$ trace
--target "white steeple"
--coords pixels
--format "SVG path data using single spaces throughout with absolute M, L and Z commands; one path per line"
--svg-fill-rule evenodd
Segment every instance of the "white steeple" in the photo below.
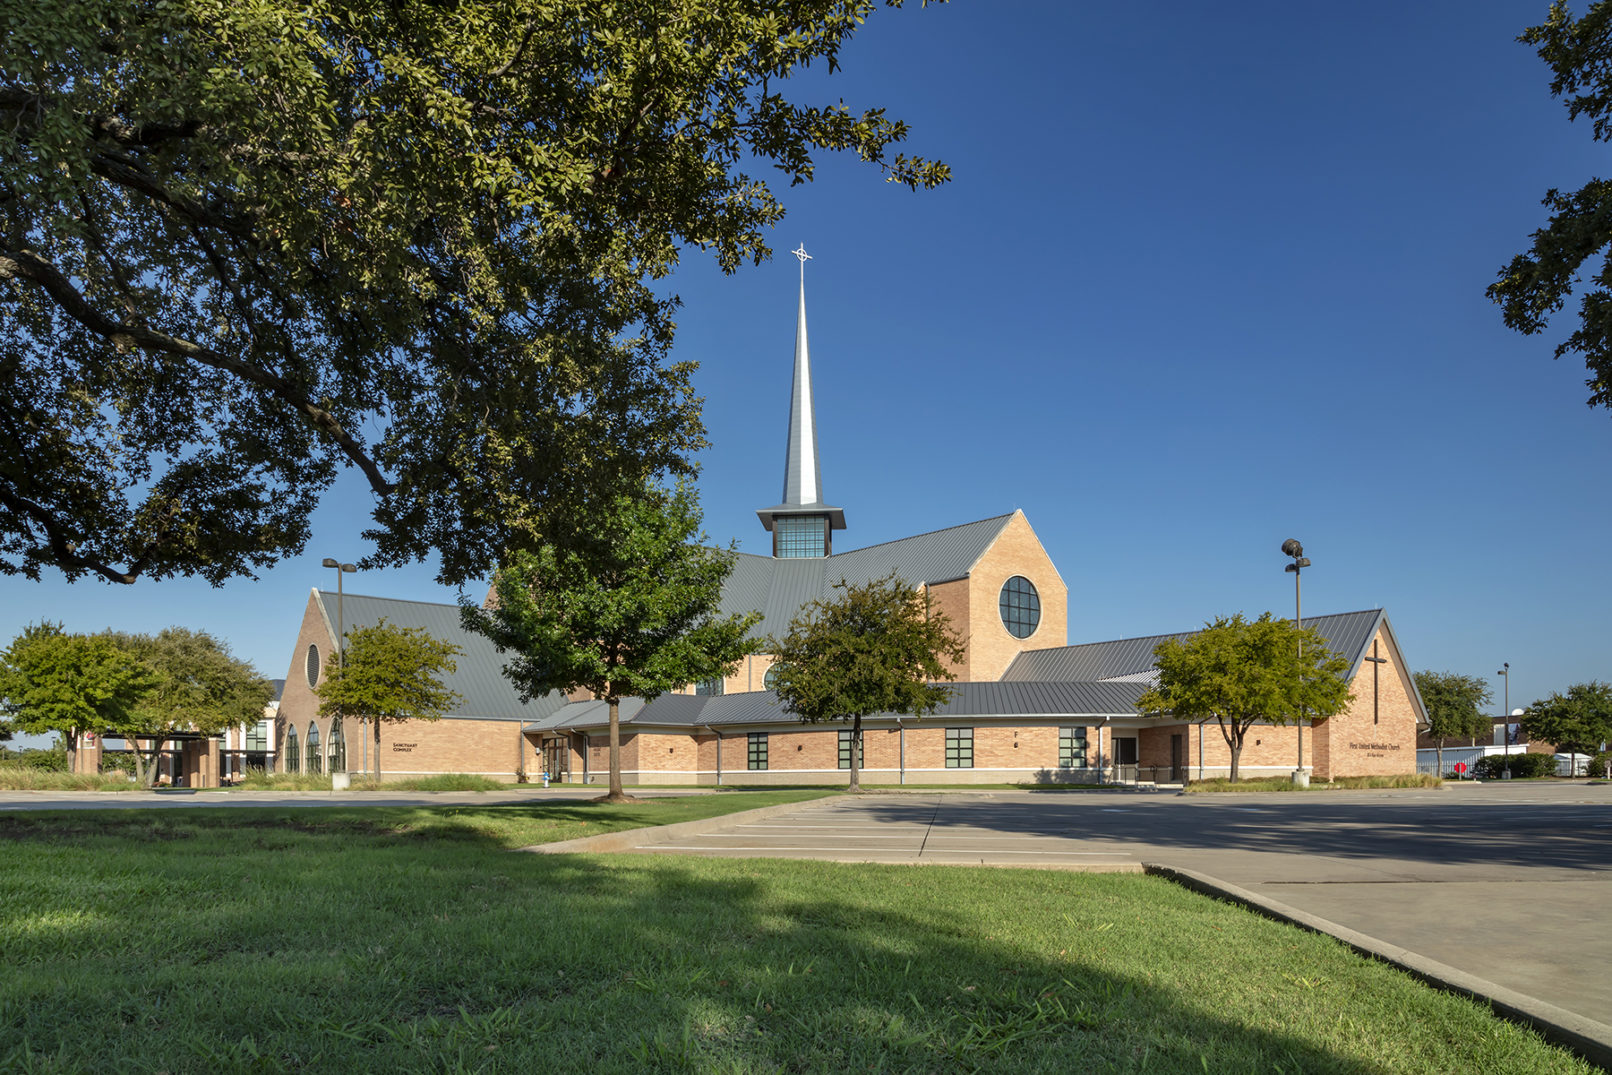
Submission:
M 765 528 L 774 533 L 774 555 L 788 557 L 821 557 L 831 554 L 830 530 L 845 528 L 843 510 L 823 503 L 807 326 L 804 287 L 804 263 L 811 258 L 802 246 L 793 252 L 801 266 L 795 351 L 782 503 L 757 512 Z
M 810 257 L 802 246 L 792 253 L 800 260 L 800 284 L 793 378 L 786 457 L 786 467 L 782 503 L 791 506 L 818 505 L 821 501 L 821 477 L 817 447 L 804 288 L 804 264 Z

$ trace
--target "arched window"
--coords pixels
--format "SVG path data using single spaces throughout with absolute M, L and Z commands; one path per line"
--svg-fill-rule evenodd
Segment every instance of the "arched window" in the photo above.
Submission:
M 775 688 L 778 673 L 778 669 L 775 664 L 774 666 L 769 667 L 764 677 L 764 688 L 770 690 Z
M 306 740 L 307 756 L 307 772 L 317 774 L 323 771 L 319 740 L 319 733 L 316 723 L 310 722 L 307 732 Z
M 347 768 L 345 749 L 345 741 L 341 719 L 338 717 L 333 720 L 330 731 L 329 747 L 331 772 L 345 772 Z
M 1037 590 L 1031 582 L 1022 576 L 1014 576 L 1005 583 L 1000 593 L 999 606 L 1000 616 L 1005 628 L 1016 638 L 1022 639 L 1027 638 L 1034 633 L 1039 623 L 1041 609 Z
M 285 773 L 297 773 L 301 771 L 301 758 L 298 737 L 295 728 L 291 727 L 287 730 L 285 746 Z

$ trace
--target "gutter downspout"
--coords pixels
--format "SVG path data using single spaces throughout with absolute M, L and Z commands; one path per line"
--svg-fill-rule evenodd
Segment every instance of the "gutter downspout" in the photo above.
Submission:
M 591 775 L 589 769 L 590 751 L 590 737 L 588 732 L 581 732 L 583 748 L 582 752 L 583 758 L 583 784 L 587 785 L 591 783 Z
M 1098 725 L 1097 766 L 1100 786 L 1106 784 L 1105 773 L 1105 759 L 1103 747 L 1103 731 L 1107 726 L 1110 718 L 1104 716 L 1102 724 Z
M 720 731 L 709 725 L 705 725 L 705 729 L 716 737 L 716 786 L 722 785 L 722 761 L 721 757 L 722 747 L 722 737 Z

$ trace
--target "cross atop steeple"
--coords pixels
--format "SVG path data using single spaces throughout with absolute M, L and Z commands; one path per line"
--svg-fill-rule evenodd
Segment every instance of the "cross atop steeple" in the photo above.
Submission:
M 786 452 L 786 467 L 782 504 L 757 512 L 765 528 L 774 534 L 774 556 L 821 557 L 830 555 L 830 530 L 845 528 L 843 510 L 823 504 L 808 343 L 804 288 L 804 264 L 811 258 L 802 245 L 792 252 L 800 262 L 801 270 L 794 371 Z

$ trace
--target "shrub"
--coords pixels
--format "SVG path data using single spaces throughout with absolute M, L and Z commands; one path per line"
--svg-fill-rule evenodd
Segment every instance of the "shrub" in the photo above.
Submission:
M 1556 772 L 1556 762 L 1553 754 L 1512 753 L 1508 755 L 1488 755 L 1477 760 L 1472 769 L 1478 777 L 1492 779 L 1499 778 L 1508 765 L 1514 778 L 1530 778 L 1554 776 Z
M 1588 764 L 1587 770 L 1588 776 L 1606 778 L 1609 770 L 1612 766 L 1612 751 L 1604 751 L 1594 756 Z
M 59 743 L 48 748 L 38 749 L 26 749 L 20 752 L 16 764 L 32 771 L 64 773 L 68 771 L 67 755 L 65 745 Z

